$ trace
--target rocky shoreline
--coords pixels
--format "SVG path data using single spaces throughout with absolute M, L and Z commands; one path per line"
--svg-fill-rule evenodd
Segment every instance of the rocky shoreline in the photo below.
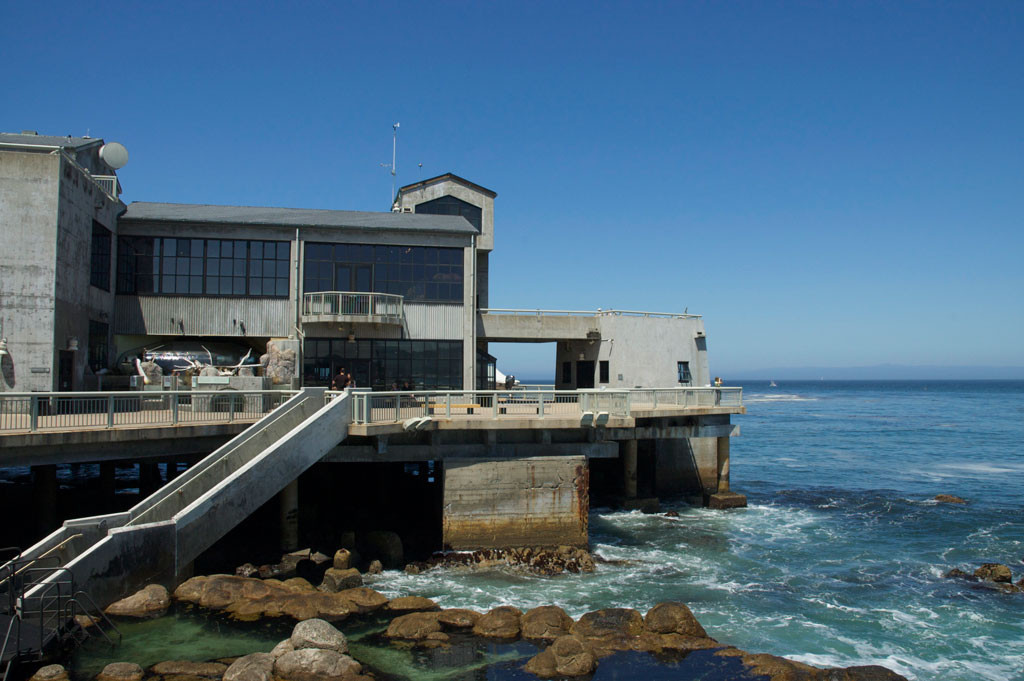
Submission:
M 447 647 L 470 638 L 496 642 L 526 641 L 540 648 L 521 668 L 539 678 L 589 677 L 608 656 L 627 651 L 682 657 L 699 650 L 721 658 L 737 658 L 748 676 L 765 676 L 775 681 L 895 681 L 905 678 L 879 665 L 822 669 L 773 655 L 750 653 L 711 639 L 685 603 L 662 602 L 644 613 L 628 608 L 613 608 L 591 611 L 574 620 L 560 607 L 548 604 L 523 612 L 513 606 L 501 606 L 483 613 L 463 608 L 443 609 L 427 597 L 407 596 L 391 599 L 365 585 L 331 590 L 331 572 L 357 569 L 327 567 L 319 589 L 304 578 L 264 579 L 234 575 L 195 576 L 179 585 L 171 595 L 160 585 L 152 585 L 108 607 L 106 613 L 122 617 L 158 617 L 174 604 L 220 613 L 241 621 L 288 617 L 297 621 L 291 636 L 264 653 L 210 661 L 169 660 L 144 669 L 131 661 L 109 663 L 94 681 L 304 681 L 365 681 L 376 676 L 349 654 L 346 638 L 336 625 L 352 618 L 376 618 L 384 629 L 379 638 L 385 645 L 425 650 Z M 67 672 L 59 664 L 41 668 L 30 681 L 67 681 Z

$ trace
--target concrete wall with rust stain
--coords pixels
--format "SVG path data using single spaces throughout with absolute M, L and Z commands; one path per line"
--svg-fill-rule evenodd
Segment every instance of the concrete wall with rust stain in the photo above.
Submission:
M 589 474 L 585 457 L 536 457 L 521 459 L 449 459 L 445 461 L 443 525 L 443 541 L 445 548 L 457 550 L 565 545 L 584 548 L 588 545 Z

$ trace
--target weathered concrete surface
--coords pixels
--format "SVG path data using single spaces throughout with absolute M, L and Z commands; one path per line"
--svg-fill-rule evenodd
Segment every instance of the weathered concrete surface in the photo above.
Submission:
M 466 460 L 452 459 L 445 461 L 445 476 L 443 522 L 443 541 L 445 548 L 461 550 L 523 546 L 560 546 L 586 547 L 588 542 L 589 480 L 585 457 L 535 457 L 527 459 Z
M 477 316 L 477 331 L 480 338 L 489 342 L 549 342 L 574 339 L 586 342 L 589 334 L 599 333 L 598 317 L 577 315 L 570 316 L 482 313 Z

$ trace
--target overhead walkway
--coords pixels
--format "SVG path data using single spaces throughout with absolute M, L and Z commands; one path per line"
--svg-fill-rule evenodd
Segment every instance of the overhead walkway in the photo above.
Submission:
M 323 388 L 307 388 L 125 513 L 74 519 L 22 554 L 25 559 L 47 560 L 55 558 L 97 602 L 107 603 L 151 582 L 171 584 L 194 559 L 346 438 L 352 412 L 351 397 L 343 393 L 328 401 Z
M 477 335 L 479 340 L 491 342 L 553 342 L 569 340 L 595 340 L 601 338 L 601 320 L 610 317 L 638 317 L 667 319 L 700 319 L 699 315 L 599 309 L 594 311 L 489 308 L 481 309 L 477 317 Z

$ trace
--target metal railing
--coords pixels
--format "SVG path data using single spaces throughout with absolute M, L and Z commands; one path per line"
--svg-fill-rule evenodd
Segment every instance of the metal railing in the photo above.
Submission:
M 117 177 L 113 175 L 109 176 L 105 175 L 89 175 L 93 180 L 97 184 L 111 197 L 116 199 L 119 195 L 119 182 Z
M 378 293 L 324 291 L 303 294 L 302 317 L 321 316 L 334 316 L 338 317 L 349 316 L 376 317 L 387 323 L 402 324 L 404 297 L 399 295 Z
M 522 316 L 633 316 L 656 318 L 699 319 L 702 315 L 683 313 L 673 313 L 642 311 L 618 310 L 611 309 L 605 310 L 599 308 L 595 310 L 559 310 L 537 309 L 491 308 L 480 308 L 479 312 L 485 314 Z
M 128 426 L 159 426 L 208 423 L 228 423 L 238 421 L 254 421 L 263 417 L 292 396 L 296 391 L 262 390 L 256 391 L 213 390 L 191 391 L 141 391 L 29 393 L 0 393 L 0 433 L 116 428 Z
M 633 411 L 663 409 L 667 410 L 708 407 L 742 407 L 742 388 L 673 388 L 652 390 L 524 390 L 377 392 L 353 393 L 353 423 L 359 424 L 400 422 L 421 417 L 494 419 L 517 418 L 580 418 L 587 414 L 606 414 L 610 417 L 629 417 Z M 327 400 L 338 393 L 328 392 Z

